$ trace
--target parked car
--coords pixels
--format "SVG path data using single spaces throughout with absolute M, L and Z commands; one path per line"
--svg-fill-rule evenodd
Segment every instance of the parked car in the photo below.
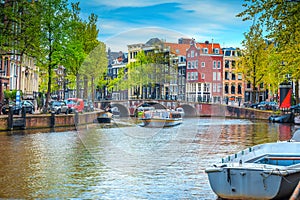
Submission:
M 68 114 L 69 113 L 69 109 L 66 103 L 67 102 L 61 101 L 51 101 L 49 104 L 49 106 L 48 111 L 51 112 L 53 111 L 54 112 L 57 114 L 62 113 Z
M 299 113 L 300 111 L 300 104 L 295 104 L 297 105 L 294 105 L 290 107 L 291 111 Z
M 3 106 L 1 111 L 2 111 L 3 114 L 8 114 L 9 112 L 9 106 L 11 105 L 13 108 L 13 114 L 21 114 L 23 105 L 25 108 L 26 113 L 28 113 L 33 114 L 35 110 L 34 106 L 32 102 L 28 100 L 23 100 L 25 101 L 21 101 L 19 105 L 16 105 L 16 102 L 10 102 L 10 103 Z
M 277 110 L 278 108 L 278 104 L 275 102 L 274 102 L 263 101 L 258 104 L 258 109 L 263 110 Z
M 254 109 L 258 108 L 259 103 L 257 102 L 258 103 L 253 103 L 249 104 L 250 109 L 251 108 L 256 108 Z
M 68 98 L 66 102 L 68 106 L 69 110 L 70 113 L 74 113 L 76 109 L 79 112 L 83 112 L 84 110 L 84 103 L 83 99 L 75 98 Z
M 269 102 L 265 101 L 261 101 L 257 106 L 258 109 L 263 110 L 267 110 L 267 107 Z

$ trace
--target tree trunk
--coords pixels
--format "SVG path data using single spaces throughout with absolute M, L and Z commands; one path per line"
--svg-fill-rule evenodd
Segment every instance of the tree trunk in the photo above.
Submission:
M 91 96 L 93 103 L 95 99 L 94 83 L 94 78 L 92 75 L 91 80 Z
M 81 88 L 80 79 L 80 75 L 78 72 L 76 75 L 76 97 L 79 98 L 80 98 L 80 86 Z
M 84 99 L 88 99 L 88 80 L 87 76 L 84 76 L 84 88 L 83 97 Z
M 295 83 L 295 94 L 296 104 L 299 104 L 299 80 L 296 80 Z

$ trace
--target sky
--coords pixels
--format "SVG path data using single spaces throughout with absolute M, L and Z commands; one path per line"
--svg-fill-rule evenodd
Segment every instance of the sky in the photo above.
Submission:
M 193 38 L 198 42 L 203 42 L 208 41 L 218 43 L 223 47 L 242 47 L 241 42 L 244 38 L 244 33 L 249 30 L 250 22 L 243 22 L 241 18 L 235 17 L 238 13 L 244 10 L 243 5 L 243 0 L 88 0 L 72 0 L 69 2 L 80 2 L 81 16 L 85 20 L 92 12 L 98 16 L 99 40 L 104 42 L 113 51 L 120 51 L 127 52 L 127 45 L 141 43 L 145 43 L 152 38 L 157 38 L 165 40 L 167 42 L 177 42 L 180 37 L 188 38 Z

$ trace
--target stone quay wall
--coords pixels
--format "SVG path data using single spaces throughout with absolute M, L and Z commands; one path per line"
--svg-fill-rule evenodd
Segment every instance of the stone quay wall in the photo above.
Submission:
M 26 125 L 25 129 L 41 129 L 46 128 L 67 127 L 72 127 L 76 128 L 76 125 L 79 125 L 92 123 L 96 122 L 98 116 L 104 112 L 96 111 L 95 112 L 91 112 L 81 113 L 78 114 L 78 121 L 75 114 L 67 114 L 69 115 L 64 114 L 54 115 L 54 125 L 53 123 L 51 114 L 42 114 L 26 115 Z M 3 114 L 0 118 L 0 131 L 5 131 L 9 130 L 8 125 L 8 116 Z M 21 119 L 21 117 L 17 115 L 14 115 L 14 119 Z M 76 120 L 77 120 L 78 124 L 75 124 Z

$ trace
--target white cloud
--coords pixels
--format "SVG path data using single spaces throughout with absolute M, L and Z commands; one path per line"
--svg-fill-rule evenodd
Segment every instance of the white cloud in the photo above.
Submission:
M 214 41 L 227 46 L 239 46 L 240 42 L 243 38 L 243 34 L 246 30 L 247 24 L 240 19 L 234 16 L 242 10 L 241 2 L 237 0 L 228 1 L 214 0 L 187 0 L 183 1 L 179 0 L 126 0 L 128 1 L 118 0 L 114 1 L 108 0 L 91 0 L 83 3 L 89 6 L 97 7 L 97 5 L 109 9 L 104 18 L 99 18 L 98 26 L 100 29 L 99 39 L 107 44 L 113 51 L 127 51 L 127 44 L 144 43 L 153 37 L 157 37 L 161 39 L 165 39 L 170 42 L 177 42 L 179 37 L 192 37 L 201 42 L 214 39 Z M 119 17 L 115 18 L 111 15 L 109 10 L 124 7 L 144 7 L 162 4 L 165 3 L 177 3 L 177 9 L 164 13 L 168 18 L 168 20 L 157 18 L 133 21 L 128 20 L 133 16 L 131 14 L 128 18 L 125 14 L 122 19 Z M 135 16 L 142 19 L 144 16 Z M 148 28 L 152 26 L 156 28 Z M 156 20 L 160 20 L 158 23 Z
M 116 8 L 125 7 L 140 7 L 151 6 L 159 4 L 168 3 L 177 3 L 173 0 L 120 0 L 116 1 L 110 0 L 92 0 L 88 3 L 91 5 L 104 5 L 110 7 Z M 179 1 L 177 1 L 178 3 L 182 3 Z

